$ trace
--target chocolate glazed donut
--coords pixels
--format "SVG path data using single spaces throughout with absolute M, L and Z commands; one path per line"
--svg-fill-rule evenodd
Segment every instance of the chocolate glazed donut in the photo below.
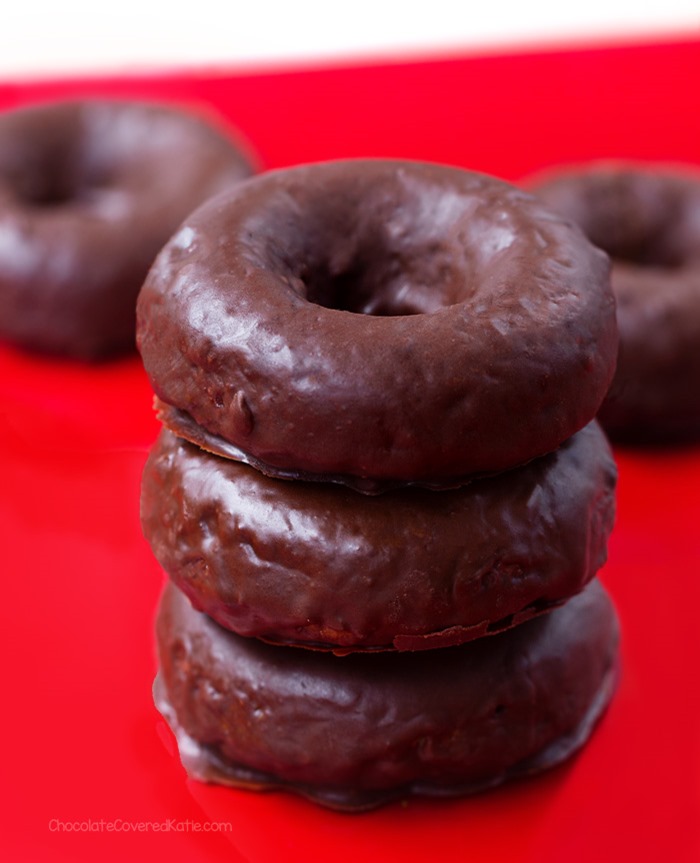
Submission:
M 336 809 L 362 810 L 409 795 L 449 796 L 477 791 L 557 765 L 584 744 L 612 696 L 617 674 L 618 627 L 612 604 L 596 580 L 584 592 L 550 614 L 499 635 L 442 651 L 439 663 L 431 653 L 356 655 L 345 658 L 272 646 L 228 632 L 194 609 L 172 584 L 165 589 L 157 624 L 160 670 L 155 687 L 156 703 L 177 735 L 182 761 L 193 778 L 253 789 L 287 788 Z
M 150 381 L 165 408 L 162 418 L 172 429 L 216 452 L 248 462 L 272 476 L 344 480 L 366 491 L 377 491 L 382 482 L 416 482 L 437 487 L 454 486 L 468 476 L 504 470 L 551 451 L 590 420 L 608 389 L 617 350 L 614 302 L 609 288 L 607 256 L 593 248 L 577 228 L 549 212 L 533 197 L 492 178 L 442 166 L 421 163 L 361 160 L 312 165 L 263 175 L 214 200 L 192 215 L 156 260 L 138 302 L 138 342 Z
M 83 101 L 41 105 L 0 114 L 0 337 L 29 349 L 91 359 L 134 347 L 136 297 L 154 257 L 185 216 L 208 197 L 251 175 L 252 165 L 231 140 L 201 120 L 172 108 L 138 103 L 111 101 Z
M 700 171 L 696 166 L 670 168 L 663 166 L 605 163 L 559 173 L 536 181 L 537 192 L 547 204 L 578 223 L 591 240 L 613 258 L 612 284 L 617 300 L 620 341 L 618 366 L 611 390 L 598 415 L 601 422 L 614 439 L 644 442 L 671 441 L 700 437 Z
M 142 483 L 142 522 L 145 535 L 165 570 L 198 608 L 240 635 L 340 652 L 376 649 L 418 650 L 456 644 L 506 629 L 549 609 L 581 590 L 603 564 L 614 514 L 615 467 L 605 439 L 597 424 L 588 425 L 554 453 L 505 474 L 439 493 L 410 487 L 367 498 L 341 486 L 312 483 L 290 483 L 265 477 L 248 466 L 210 455 L 164 431 L 150 454 Z

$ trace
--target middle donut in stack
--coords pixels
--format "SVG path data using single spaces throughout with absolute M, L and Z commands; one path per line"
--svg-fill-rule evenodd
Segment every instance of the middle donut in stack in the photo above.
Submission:
M 615 468 L 606 441 L 593 420 L 614 371 L 617 341 L 608 261 L 573 227 L 523 192 L 483 175 L 421 163 L 361 160 L 308 166 L 264 175 L 205 205 L 190 217 L 159 257 L 138 299 L 138 342 L 166 427 L 149 458 L 143 481 L 142 518 L 147 539 L 176 586 L 220 626 L 201 630 L 166 599 L 159 628 L 161 708 L 178 734 L 183 758 L 197 776 L 213 777 L 201 764 L 216 762 L 215 778 L 235 784 L 286 784 L 328 804 L 357 809 L 398 792 L 454 793 L 514 775 L 528 762 L 548 767 L 582 743 L 610 695 L 617 635 L 607 598 L 578 613 L 593 673 L 585 675 L 572 652 L 561 702 L 580 705 L 543 740 L 532 732 L 554 708 L 547 698 L 526 699 L 529 708 L 511 708 L 505 726 L 519 742 L 507 763 L 471 763 L 461 771 L 440 770 L 423 730 L 419 768 L 349 779 L 339 749 L 323 753 L 324 769 L 314 772 L 312 751 L 304 752 L 302 772 L 292 758 L 262 756 L 250 741 L 263 716 L 283 713 L 262 671 L 252 699 L 219 661 L 236 636 L 255 636 L 278 645 L 260 661 L 290 663 L 292 680 L 304 678 L 323 724 L 329 682 L 341 692 L 358 673 L 347 659 L 330 655 L 320 669 L 290 644 L 336 653 L 435 649 L 435 668 L 462 662 L 462 644 L 490 634 L 494 652 L 509 653 L 507 628 L 518 627 L 517 652 L 539 654 L 543 633 L 522 621 L 551 610 L 582 591 L 603 562 L 614 513 Z M 439 735 L 465 733 L 455 706 L 439 723 Z M 212 688 L 219 694 L 215 727 L 200 718 Z M 399 666 L 383 660 L 382 675 L 405 677 L 410 655 Z M 479 740 L 465 737 L 464 751 L 478 750 Z M 409 696 L 423 705 L 427 693 L 417 690 Z M 395 733 L 411 733 L 405 715 Z M 222 641 L 207 654 L 202 641 Z M 306 739 L 291 723 L 285 733 Z

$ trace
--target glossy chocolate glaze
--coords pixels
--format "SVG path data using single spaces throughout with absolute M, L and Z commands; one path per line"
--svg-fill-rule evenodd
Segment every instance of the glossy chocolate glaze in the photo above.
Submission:
M 616 680 L 618 628 L 613 606 L 597 581 L 560 609 L 503 634 L 437 653 L 335 656 L 272 646 L 227 632 L 193 607 L 173 585 L 166 587 L 156 625 L 161 667 L 155 690 L 157 705 L 177 734 L 183 763 L 193 778 L 255 789 L 288 788 L 333 808 L 361 811 L 410 794 L 446 796 L 472 792 L 557 765 L 584 744 L 611 697 Z
M 607 257 L 592 247 L 578 229 L 550 213 L 532 197 L 496 179 L 443 166 L 406 162 L 360 160 L 312 165 L 267 174 L 243 184 L 194 213 L 158 257 L 138 302 L 138 340 L 146 369 L 159 399 L 189 414 L 195 422 L 274 471 L 439 483 L 458 477 L 507 469 L 554 449 L 593 417 L 609 385 L 617 349 L 614 305 L 609 286 Z
M 139 103 L 97 100 L 46 104 L 0 114 L 0 337 L 27 348 L 90 359 L 134 347 L 136 296 L 155 255 L 189 212 L 209 197 L 251 175 L 252 166 L 233 141 L 202 120 L 174 108 Z
M 538 193 L 548 205 L 577 222 L 592 240 L 613 258 L 612 284 L 617 300 L 620 339 L 618 367 L 611 390 L 598 415 L 606 430 L 615 438 L 650 442 L 700 437 L 700 172 L 697 167 L 671 168 L 663 166 L 603 163 L 554 175 L 537 183 Z
M 558 604 L 581 590 L 603 564 L 614 515 L 616 470 L 606 440 L 596 424 L 591 424 L 552 454 L 510 472 L 451 491 L 397 490 L 378 497 L 365 497 L 341 486 L 288 482 L 267 478 L 247 466 L 211 455 L 164 430 L 150 455 L 143 475 L 141 512 L 144 533 L 161 565 L 197 607 L 234 632 L 276 642 L 331 650 L 420 650 L 456 644 L 509 628 Z

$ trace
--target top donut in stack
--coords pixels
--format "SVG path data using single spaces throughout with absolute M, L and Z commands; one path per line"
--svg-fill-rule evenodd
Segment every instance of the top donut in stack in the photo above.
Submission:
M 262 175 L 207 203 L 189 218 L 160 254 L 138 301 L 138 342 L 166 427 L 149 460 L 143 484 L 143 523 L 147 537 L 168 573 L 194 604 L 229 630 L 275 642 L 332 650 L 415 650 L 457 644 L 513 626 L 579 593 L 603 562 L 614 511 L 615 470 L 606 441 L 592 420 L 608 388 L 616 364 L 617 336 L 608 260 L 569 222 L 554 215 L 533 197 L 493 178 L 448 167 L 411 162 L 358 160 L 306 166 Z
M 615 363 L 617 335 L 607 256 L 593 248 L 580 231 L 523 192 L 488 177 L 441 166 L 403 162 L 361 161 L 323 164 L 270 173 L 207 205 L 189 219 L 158 258 L 139 300 L 139 346 L 167 426 L 211 450 L 249 463 L 268 475 L 290 478 L 339 479 L 368 492 L 393 483 L 450 488 L 475 475 L 504 471 L 552 451 L 593 418 L 609 386 Z

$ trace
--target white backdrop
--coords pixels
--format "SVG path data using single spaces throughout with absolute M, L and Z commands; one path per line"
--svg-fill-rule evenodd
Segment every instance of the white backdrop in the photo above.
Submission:
M 361 59 L 373 56 L 421 55 L 469 49 L 569 43 L 594 38 L 637 38 L 642 34 L 661 38 L 684 33 L 700 35 L 700 0 L 581 0 L 577 5 L 563 0 L 430 0 L 418 4 L 405 0 L 351 0 L 343 3 L 315 0 L 227 0 L 115 0 L 111 3 L 89 0 L 0 0 L 0 76 L 6 78 L 59 72 L 128 70 L 199 65 L 264 65 L 334 59 Z

